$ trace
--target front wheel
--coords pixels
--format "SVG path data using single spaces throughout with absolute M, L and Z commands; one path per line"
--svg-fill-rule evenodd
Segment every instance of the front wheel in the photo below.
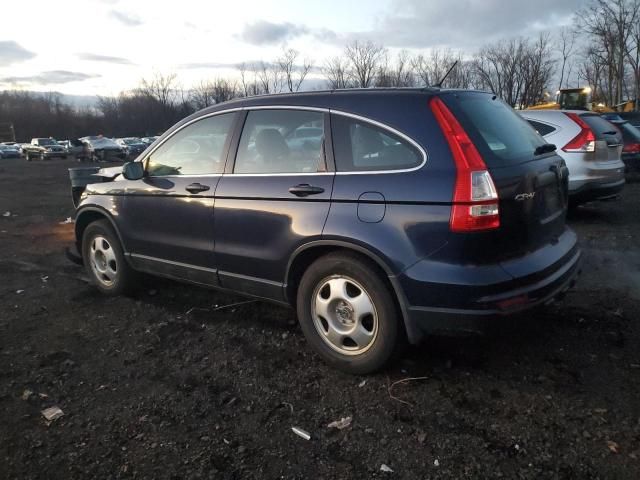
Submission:
M 93 284 L 103 293 L 109 295 L 116 295 L 130 293 L 135 285 L 135 273 L 126 261 L 117 235 L 108 220 L 101 220 L 91 223 L 85 230 L 82 239 L 82 252 L 84 264 Z
M 348 373 L 365 374 L 378 370 L 388 362 L 393 355 L 398 353 L 403 345 L 404 329 L 391 292 L 378 271 L 358 256 L 346 253 L 335 253 L 320 258 L 307 269 L 300 282 L 297 298 L 297 312 L 301 327 L 308 341 L 327 363 Z

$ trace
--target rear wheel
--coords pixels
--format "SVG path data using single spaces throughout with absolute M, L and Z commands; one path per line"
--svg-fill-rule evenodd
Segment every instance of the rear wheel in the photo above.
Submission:
M 135 285 L 135 273 L 126 262 L 118 237 L 110 223 L 106 220 L 100 220 L 90 224 L 84 231 L 82 245 L 82 251 L 84 264 L 93 284 L 103 293 L 109 295 L 117 295 L 131 292 Z
M 398 353 L 403 343 L 404 330 L 392 294 L 378 272 L 358 256 L 346 253 L 335 253 L 320 258 L 307 269 L 300 282 L 297 299 L 297 312 L 301 327 L 308 341 L 326 362 L 339 369 L 350 373 L 361 374 L 370 373 L 384 366 L 394 354 Z

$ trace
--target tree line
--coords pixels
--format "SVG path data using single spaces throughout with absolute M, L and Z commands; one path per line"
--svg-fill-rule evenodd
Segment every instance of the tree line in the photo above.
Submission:
M 640 0 L 592 0 L 575 14 L 573 24 L 562 28 L 554 34 L 545 31 L 534 38 L 512 38 L 485 45 L 473 53 L 434 48 L 428 53 L 413 54 L 404 50 L 393 54 L 381 44 L 371 41 L 354 41 L 346 45 L 341 53 L 318 64 L 314 59 L 300 57 L 300 52 L 286 47 L 276 59 L 237 66 L 238 74 L 233 78 L 211 77 L 185 89 L 175 73 L 158 73 L 143 79 L 137 87 L 113 97 L 100 97 L 95 108 L 74 109 L 64 104 L 56 94 L 37 95 L 18 91 L 0 92 L 0 122 L 13 122 L 17 135 L 23 140 L 36 136 L 49 135 L 62 138 L 99 133 L 114 137 L 132 135 L 140 136 L 158 134 L 185 116 L 197 110 L 238 97 L 322 88 L 417 87 L 439 85 L 445 88 L 468 88 L 491 91 L 516 108 L 523 108 L 554 99 L 555 90 L 563 87 L 592 86 L 594 99 L 612 105 L 638 97 L 640 88 Z

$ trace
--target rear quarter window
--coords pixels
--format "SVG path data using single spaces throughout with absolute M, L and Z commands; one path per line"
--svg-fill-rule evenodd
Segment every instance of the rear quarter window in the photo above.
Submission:
M 556 128 L 550 125 L 537 121 L 529 119 L 527 120 L 529 123 L 540 135 L 544 136 L 543 137 L 552 133 L 557 130 L 556 129 Z
M 336 169 L 339 172 L 378 171 L 403 170 L 417 167 L 422 164 L 424 157 L 420 150 L 405 138 L 387 129 L 362 120 L 334 113 L 331 120 Z
M 457 118 L 478 149 L 488 167 L 496 167 L 507 166 L 528 161 L 534 159 L 534 152 L 537 147 L 546 143 L 540 134 L 523 118 L 519 115 L 508 105 L 494 95 L 480 92 L 461 92 L 441 95 L 447 106 Z

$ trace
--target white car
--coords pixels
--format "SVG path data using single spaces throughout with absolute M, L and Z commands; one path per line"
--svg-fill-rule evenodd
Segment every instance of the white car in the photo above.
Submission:
M 557 147 L 556 153 L 564 159 L 569 171 L 569 192 L 571 203 L 575 205 L 590 201 L 612 198 L 619 195 L 625 185 L 625 168 L 622 158 L 623 141 L 621 132 L 612 124 L 598 114 L 589 111 L 573 110 L 526 110 L 518 112 L 549 142 Z

